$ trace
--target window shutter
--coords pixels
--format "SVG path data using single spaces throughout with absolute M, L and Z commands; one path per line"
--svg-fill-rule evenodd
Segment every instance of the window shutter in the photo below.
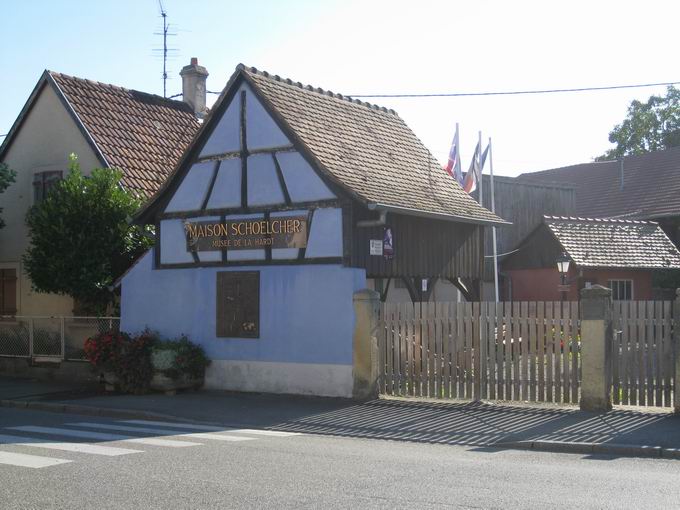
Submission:
M 17 282 L 16 269 L 0 269 L 0 315 L 12 315 L 16 314 L 16 296 Z

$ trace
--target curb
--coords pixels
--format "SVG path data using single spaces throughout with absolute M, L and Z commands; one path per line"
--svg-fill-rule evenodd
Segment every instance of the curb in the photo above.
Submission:
M 129 409 L 116 409 L 101 407 L 86 406 L 73 404 L 55 403 L 36 401 L 10 400 L 0 400 L 0 407 L 26 409 L 40 411 L 59 413 L 65 413 L 116 418 L 158 420 L 170 420 L 174 421 L 198 424 L 221 425 L 216 423 L 208 422 L 159 413 Z
M 515 441 L 495 443 L 493 446 L 501 448 L 544 451 L 559 453 L 596 454 L 648 458 L 680 459 L 680 449 L 676 448 L 664 448 L 660 446 L 608 443 L 571 442 L 540 440 L 525 440 L 523 441 Z

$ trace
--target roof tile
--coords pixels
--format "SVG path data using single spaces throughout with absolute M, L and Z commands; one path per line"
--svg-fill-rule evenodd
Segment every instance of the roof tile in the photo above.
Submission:
M 546 216 L 543 221 L 578 267 L 588 267 L 631 268 L 680 268 L 680 253 L 656 222 L 623 220 Z
M 123 172 L 123 185 L 145 198 L 151 196 L 174 168 L 200 126 L 189 106 L 182 102 L 167 99 L 154 95 L 57 73 L 49 72 L 59 87 L 110 166 L 120 168 Z

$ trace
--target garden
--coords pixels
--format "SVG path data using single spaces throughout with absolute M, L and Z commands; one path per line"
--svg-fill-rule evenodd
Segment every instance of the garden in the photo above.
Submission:
M 123 332 L 113 331 L 101 333 L 87 339 L 84 345 L 85 358 L 100 372 L 100 378 L 105 383 L 107 391 L 118 391 L 135 394 L 144 394 L 151 390 L 162 391 L 171 394 L 181 389 L 198 389 L 203 385 L 205 370 L 210 363 L 202 347 L 193 343 L 184 335 L 176 339 L 161 339 L 157 333 L 148 330 L 133 336 Z

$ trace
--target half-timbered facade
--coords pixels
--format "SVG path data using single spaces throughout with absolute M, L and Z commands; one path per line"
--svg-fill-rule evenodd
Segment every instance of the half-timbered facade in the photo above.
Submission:
M 162 189 L 138 215 L 137 221 L 156 225 L 156 247 L 140 260 L 122 280 L 122 327 L 130 332 L 149 327 L 169 337 L 185 333 L 204 346 L 213 363 L 207 374 L 207 385 L 218 388 L 346 396 L 352 394 L 352 294 L 361 289 L 397 279 L 408 282 L 413 299 L 426 299 L 427 285 L 414 284 L 445 279 L 465 288 L 481 278 L 483 267 L 483 226 L 503 221 L 474 201 L 449 177 L 395 112 L 241 66 L 238 67 L 189 150 Z

